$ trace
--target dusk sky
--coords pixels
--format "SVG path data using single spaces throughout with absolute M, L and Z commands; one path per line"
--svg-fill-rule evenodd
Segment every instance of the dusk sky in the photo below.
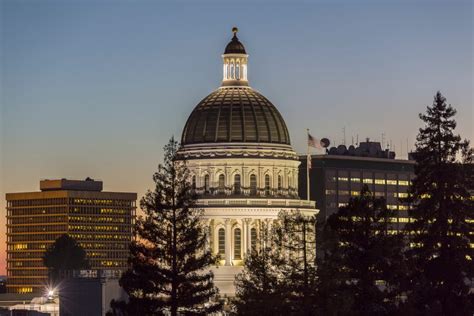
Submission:
M 196 104 L 219 85 L 222 78 L 221 54 L 232 35 L 231 27 L 239 26 L 238 35 L 249 55 L 249 84 L 268 98 L 280 111 L 288 126 L 293 147 L 298 153 L 306 150 L 306 127 L 316 138 L 327 137 L 335 144 L 343 143 L 343 127 L 346 132 L 346 144 L 369 137 L 379 142 L 384 132 L 386 141 L 392 141 L 399 158 L 406 158 L 407 138 L 411 149 L 421 122 L 418 117 L 432 101 L 434 93 L 439 89 L 457 110 L 458 132 L 465 138 L 473 139 L 473 1 L 238 1 L 200 1 L 198 5 L 190 1 L 167 2 L 149 1 L 0 1 L 1 53 L 0 72 L 0 164 L 0 209 L 5 210 L 4 192 L 39 191 L 39 179 L 56 178 L 82 179 L 89 177 L 103 180 L 105 190 L 136 192 L 141 196 L 152 184 L 152 175 L 162 158 L 162 148 L 172 135 L 179 139 L 186 120 Z M 5 218 L 2 214 L 0 218 L 0 274 L 5 271 Z

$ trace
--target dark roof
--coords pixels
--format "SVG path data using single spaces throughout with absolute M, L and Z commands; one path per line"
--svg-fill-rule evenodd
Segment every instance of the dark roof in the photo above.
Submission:
M 238 142 L 290 144 L 289 134 L 285 123 L 281 115 L 272 103 L 262 95 L 251 88 L 245 87 L 221 87 L 204 98 L 195 108 L 189 117 L 184 128 L 182 138 L 182 144 Z
M 227 45 L 225 49 L 224 54 L 246 54 L 245 48 L 244 46 L 239 40 L 236 35 L 236 32 L 234 32 L 234 35 L 232 39 Z

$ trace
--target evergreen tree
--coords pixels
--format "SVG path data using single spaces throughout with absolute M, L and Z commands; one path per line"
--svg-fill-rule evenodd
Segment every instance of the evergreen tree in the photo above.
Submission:
M 141 207 L 146 216 L 138 218 L 134 227 L 135 237 L 130 246 L 129 270 L 123 274 L 120 283 L 129 296 L 128 302 L 113 302 L 112 307 L 118 314 L 127 315 L 202 315 L 217 311 L 221 308 L 220 304 L 212 300 L 217 295 L 217 288 L 213 285 L 213 273 L 205 270 L 217 261 L 206 246 L 206 235 L 202 220 L 202 210 L 196 209 L 196 198 L 189 181 L 189 171 L 184 160 L 177 156 L 178 144 L 173 139 L 164 147 L 165 153 L 164 163 L 160 165 L 154 176 L 155 187 L 154 191 L 149 191 L 141 201 Z
M 236 277 L 236 300 L 234 304 L 238 315 L 313 315 L 315 311 L 316 278 L 315 257 L 315 218 L 306 216 L 297 211 L 287 212 L 282 211 L 270 230 L 264 225 L 261 231 L 259 246 L 245 259 L 244 271 Z
M 272 233 L 266 224 L 262 223 L 259 228 L 258 239 L 257 243 L 250 253 L 245 259 L 243 272 L 237 275 L 235 283 L 236 289 L 236 297 L 233 303 L 233 307 L 237 315 L 256 315 L 261 316 L 282 314 L 287 308 L 285 292 L 282 291 L 282 275 L 280 269 L 282 261 L 277 251 L 272 247 L 271 240 Z
M 469 281 L 474 279 L 473 249 L 469 247 L 474 241 L 474 204 L 467 189 L 474 187 L 472 180 L 468 175 L 472 167 L 473 152 L 467 140 L 461 141 L 461 136 L 453 134 L 457 123 L 453 118 L 456 112 L 447 102 L 440 92 L 436 93 L 432 106 L 427 107 L 426 114 L 419 114 L 425 124 L 418 132 L 415 156 L 415 177 L 411 184 L 409 201 L 412 202 L 410 215 L 415 221 L 407 226 L 407 232 L 411 236 L 412 246 L 408 253 L 413 260 L 409 296 L 411 305 L 419 309 L 421 314 L 446 315 L 472 315 L 474 311 L 473 294 L 469 294 Z
M 58 282 L 62 273 L 74 270 L 89 269 L 90 265 L 88 259 L 87 259 L 85 250 L 77 243 L 75 239 L 66 234 L 64 234 L 56 239 L 54 243 L 47 249 L 43 257 L 43 262 L 49 271 L 50 282 L 54 284 Z
M 317 287 L 316 264 L 316 218 L 312 216 L 303 215 L 300 211 L 293 211 L 287 212 L 283 211 L 279 213 L 279 218 L 275 225 L 275 235 L 273 247 L 279 251 L 282 263 L 279 268 L 281 275 L 285 276 L 282 291 L 286 293 L 287 300 L 287 304 L 290 309 L 290 313 L 294 315 L 314 315 L 316 308 L 316 295 Z
M 318 268 L 319 280 L 319 287 L 318 300 L 321 314 L 330 315 L 388 315 L 394 311 L 397 297 L 403 262 L 402 253 L 403 244 L 401 236 L 391 234 L 392 227 L 391 220 L 395 215 L 393 211 L 387 209 L 385 199 L 375 198 L 365 185 L 358 197 L 352 198 L 347 205 L 340 208 L 337 213 L 330 216 L 327 221 L 326 233 L 332 235 L 331 241 L 324 251 L 324 263 Z

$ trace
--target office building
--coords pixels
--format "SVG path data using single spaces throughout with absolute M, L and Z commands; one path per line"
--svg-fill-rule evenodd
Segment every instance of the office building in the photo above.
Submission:
M 7 193 L 7 274 L 8 278 L 7 289 L 8 293 L 21 293 L 42 292 L 47 282 L 47 268 L 43 266 L 42 258 L 46 250 L 57 238 L 66 233 L 73 237 L 85 250 L 92 269 L 125 269 L 127 265 L 128 250 L 132 234 L 132 225 L 134 221 L 137 197 L 136 193 L 102 192 L 102 181 L 96 181 L 88 178 L 84 181 L 63 179 L 57 180 L 46 180 L 40 181 L 40 192 Z
M 360 143 L 358 147 L 351 146 L 347 148 L 342 145 L 337 148 L 333 147 L 324 155 L 311 155 L 310 182 L 310 199 L 315 200 L 320 210 L 319 220 L 323 221 L 338 210 L 338 208 L 347 204 L 350 198 L 358 196 L 363 186 L 367 185 L 376 197 L 383 197 L 387 202 L 388 208 L 396 210 L 397 218 L 392 220 L 394 229 L 402 228 L 409 221 L 408 214 L 408 206 L 399 199 L 409 196 L 407 192 L 411 180 L 414 176 L 414 161 L 395 159 L 395 154 L 387 150 L 382 150 L 380 143 L 368 141 Z M 301 198 L 307 198 L 307 180 L 306 176 L 307 156 L 300 156 L 299 191 Z

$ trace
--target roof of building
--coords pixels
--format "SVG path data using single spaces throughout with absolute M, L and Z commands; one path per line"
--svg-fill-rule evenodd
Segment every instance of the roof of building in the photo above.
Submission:
M 288 130 L 284 121 L 281 115 L 274 105 L 266 98 L 256 91 L 248 87 L 221 87 L 204 98 L 195 108 L 192 112 L 187 121 L 182 134 L 182 145 L 201 143 L 217 143 L 238 142 L 290 144 L 290 140 Z
M 234 33 L 233 37 L 229 43 L 227 45 L 225 49 L 224 54 L 246 54 L 246 51 L 244 46 L 239 40 L 236 35 L 238 31 L 238 30 L 235 26 L 232 30 L 233 34 Z

